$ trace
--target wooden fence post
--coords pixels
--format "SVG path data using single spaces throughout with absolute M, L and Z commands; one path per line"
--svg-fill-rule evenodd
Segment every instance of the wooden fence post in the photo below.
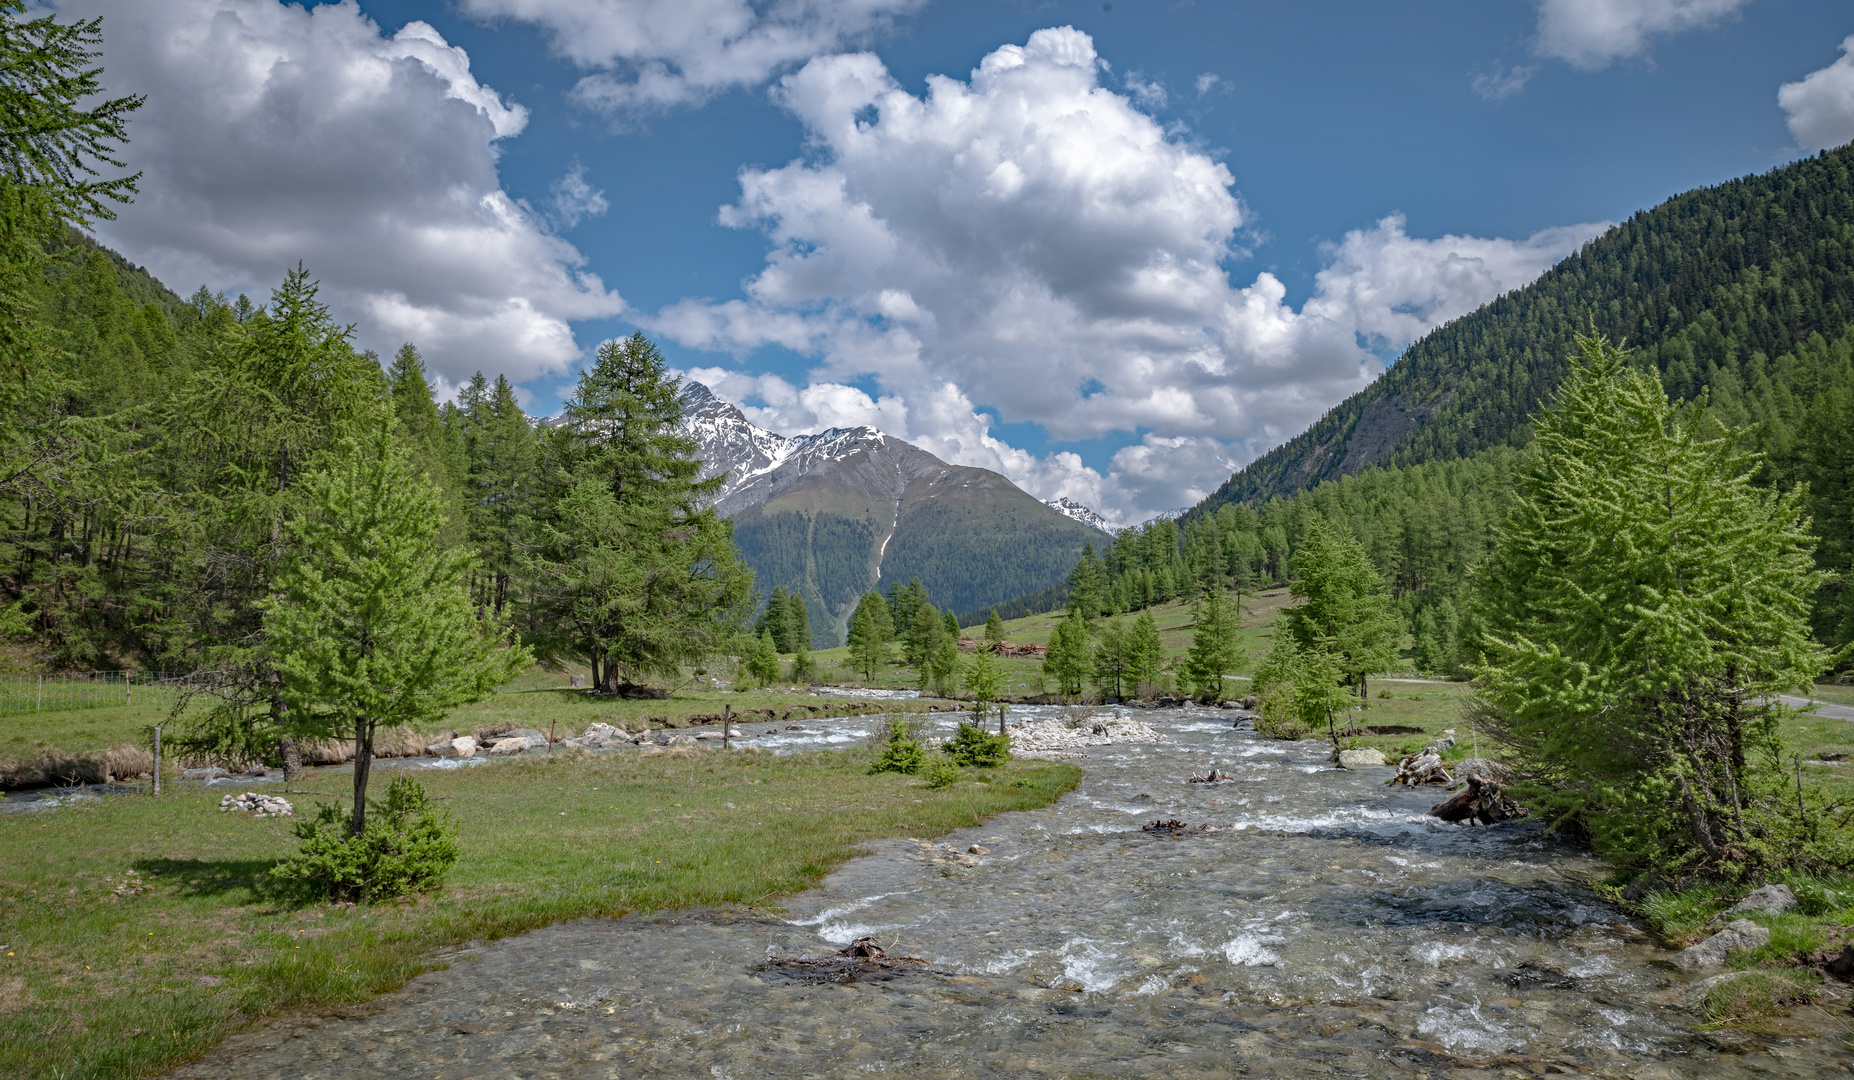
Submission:
M 162 725 L 154 725 L 153 761 L 153 793 L 157 795 L 161 794 L 161 733 Z

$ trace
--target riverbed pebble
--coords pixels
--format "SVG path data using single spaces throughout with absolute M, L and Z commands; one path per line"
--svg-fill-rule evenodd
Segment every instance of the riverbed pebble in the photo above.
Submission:
M 1063 716 L 1022 718 L 1011 725 L 1012 752 L 1027 757 L 1054 756 L 1088 747 L 1128 743 L 1150 743 L 1167 741 L 1166 737 L 1145 723 L 1118 716 L 1100 716 L 1075 719 Z

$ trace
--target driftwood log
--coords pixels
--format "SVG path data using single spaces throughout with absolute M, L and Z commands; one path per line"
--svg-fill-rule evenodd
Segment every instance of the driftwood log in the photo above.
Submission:
M 1460 762 L 1455 770 L 1461 781 L 1461 791 L 1432 807 L 1430 814 L 1450 823 L 1478 823 L 1488 825 L 1501 821 L 1518 819 L 1527 816 L 1527 810 L 1503 794 L 1503 788 L 1512 782 L 1511 772 L 1504 766 L 1488 759 L 1471 758 Z
M 1399 761 L 1397 774 L 1388 780 L 1386 784 L 1402 784 L 1413 787 L 1431 783 L 1452 784 L 1456 782 L 1456 777 L 1444 763 L 1441 755 L 1456 744 L 1452 736 L 1445 735 L 1417 752 L 1406 756 Z

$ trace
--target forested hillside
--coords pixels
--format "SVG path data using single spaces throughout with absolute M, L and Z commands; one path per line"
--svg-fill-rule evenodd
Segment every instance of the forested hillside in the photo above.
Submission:
M 1579 334 L 1602 333 L 1634 347 L 1632 363 L 1658 374 L 1669 396 L 1709 415 L 1763 456 L 1758 481 L 1785 490 L 1806 482 L 1820 566 L 1843 576 L 1816 596 L 1815 632 L 1828 645 L 1854 641 L 1854 410 L 1854 148 L 1843 148 L 1758 176 L 1682 195 L 1631 219 L 1530 285 L 1444 327 L 1417 343 L 1377 384 L 1341 405 L 1307 432 L 1238 473 L 1178 523 L 1156 522 L 1117 537 L 1098 560 L 1082 559 L 1064 588 L 1024 598 L 1009 610 L 1067 602 L 1104 611 L 1127 611 L 1188 594 L 1216 579 L 1243 587 L 1290 578 L 1294 555 L 1314 516 L 1342 525 L 1364 543 L 1406 621 L 1417 667 L 1438 673 L 1460 670 L 1464 588 L 1470 571 L 1488 556 L 1534 416 L 1566 370 Z
M 1844 147 L 1758 175 L 1686 193 L 1634 216 L 1555 266 L 1537 281 L 1436 330 L 1415 344 L 1373 385 L 1338 406 L 1304 433 L 1235 474 L 1192 513 L 1200 515 L 1232 502 L 1258 503 L 1378 464 L 1403 465 L 1459 458 L 1491 446 L 1524 444 L 1531 418 L 1564 374 L 1578 334 L 1594 330 L 1637 351 L 1636 360 L 1660 373 L 1671 397 L 1691 400 L 1705 387 L 1736 399 L 1767 386 L 1776 395 L 1814 392 L 1808 372 L 1777 361 L 1810 345 L 1811 336 L 1840 339 L 1854 315 L 1854 147 Z

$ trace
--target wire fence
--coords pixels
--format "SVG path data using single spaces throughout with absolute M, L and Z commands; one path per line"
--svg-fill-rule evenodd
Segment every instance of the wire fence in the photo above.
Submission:
M 95 708 L 137 705 L 171 706 L 184 687 L 193 681 L 194 677 L 154 671 L 117 670 L 44 674 L 22 674 L 0 675 L 0 717 Z

